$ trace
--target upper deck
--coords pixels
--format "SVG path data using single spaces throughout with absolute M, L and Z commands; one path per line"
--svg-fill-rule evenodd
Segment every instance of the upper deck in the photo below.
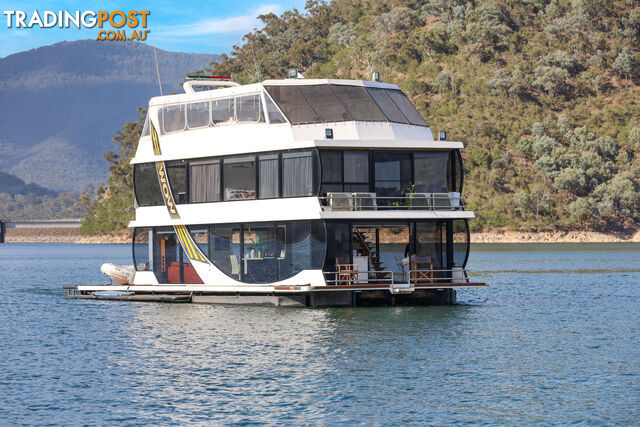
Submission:
M 260 83 L 156 97 L 150 100 L 147 121 L 132 163 L 188 159 L 314 147 L 325 148 L 382 148 L 432 150 L 451 150 L 463 148 L 460 142 L 434 141 L 430 128 L 398 86 L 393 84 L 355 80 L 315 79 L 290 79 L 286 80 L 268 80 Z M 149 128 L 149 119 L 158 132 L 161 143 L 161 155 L 154 155 Z

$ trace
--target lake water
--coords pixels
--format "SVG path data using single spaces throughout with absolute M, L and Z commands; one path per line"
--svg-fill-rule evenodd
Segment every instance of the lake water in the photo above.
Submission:
M 609 424 L 614 423 L 640 424 L 640 244 L 586 245 L 473 245 L 469 265 L 477 278 L 491 282 L 491 288 L 458 291 L 458 305 L 441 307 L 289 308 L 64 300 L 61 285 L 105 282 L 99 270 L 101 262 L 130 263 L 130 249 L 127 245 L 0 244 L 0 424 L 97 424 L 274 423 L 443 424 L 463 422 L 508 424 L 555 423 Z

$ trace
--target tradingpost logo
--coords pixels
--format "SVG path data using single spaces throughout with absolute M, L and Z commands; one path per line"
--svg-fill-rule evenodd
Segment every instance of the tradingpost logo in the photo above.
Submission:
M 89 28 L 95 28 L 99 29 L 96 40 L 146 40 L 150 30 L 146 30 L 150 11 L 146 10 L 130 11 L 106 11 L 102 10 L 96 11 L 72 11 L 64 10 L 56 11 L 46 10 L 42 11 L 34 10 L 30 12 L 23 10 L 8 10 L 2 12 L 6 19 L 6 28 L 75 28 L 80 29 Z

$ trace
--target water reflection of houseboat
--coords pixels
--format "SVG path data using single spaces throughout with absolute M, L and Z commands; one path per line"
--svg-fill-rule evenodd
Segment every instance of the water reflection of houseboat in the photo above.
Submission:
M 133 160 L 136 213 L 134 222 L 133 255 L 136 272 L 131 284 L 120 289 L 142 295 L 150 293 L 188 294 L 193 302 L 261 302 L 279 304 L 326 305 L 363 304 L 369 302 L 454 302 L 456 288 L 484 285 L 470 282 L 465 267 L 469 253 L 469 220 L 475 215 L 465 209 L 463 198 L 462 142 L 435 141 L 427 124 L 397 85 L 369 81 L 289 79 L 240 86 L 228 81 L 188 80 L 184 94 L 157 97 L 150 100 L 147 120 Z M 105 287 L 79 286 L 73 291 L 85 294 Z M 225 87 L 195 92 L 194 87 L 226 85 Z

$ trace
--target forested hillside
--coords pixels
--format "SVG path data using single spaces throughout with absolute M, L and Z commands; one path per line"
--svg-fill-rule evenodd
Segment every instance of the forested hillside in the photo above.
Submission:
M 104 42 L 93 40 L 80 40 L 54 44 L 0 58 L 0 171 L 8 172 L 26 181 L 59 191 L 81 191 L 89 184 L 97 185 L 107 177 L 107 169 L 102 156 L 110 147 L 111 138 L 121 125 L 135 116 L 137 106 L 145 106 L 151 96 L 159 95 L 153 47 L 147 44 L 132 42 Z M 178 91 L 186 73 L 216 60 L 218 55 L 201 55 L 158 50 L 157 55 L 163 86 L 165 93 Z
M 90 204 L 89 194 L 80 199 L 76 193 L 59 193 L 32 183 L 27 184 L 21 179 L 8 173 L 0 172 L 0 220 L 43 219 L 77 218 L 84 216 Z M 91 188 L 86 188 L 88 194 Z
M 289 67 L 296 67 L 307 77 L 370 79 L 373 71 L 379 71 L 383 81 L 397 83 L 412 99 L 434 131 L 447 130 L 449 139 L 465 142 L 466 179 L 465 194 L 468 207 L 478 213 L 473 228 L 565 229 L 637 227 L 640 216 L 640 106 L 639 99 L 640 1 L 567 0 L 491 1 L 433 0 L 427 1 L 392 0 L 387 2 L 338 0 L 327 4 L 310 0 L 304 12 L 288 11 L 281 15 L 263 15 L 264 28 L 245 35 L 242 45 L 211 67 L 214 74 L 229 74 L 242 83 L 273 77 L 282 78 Z

